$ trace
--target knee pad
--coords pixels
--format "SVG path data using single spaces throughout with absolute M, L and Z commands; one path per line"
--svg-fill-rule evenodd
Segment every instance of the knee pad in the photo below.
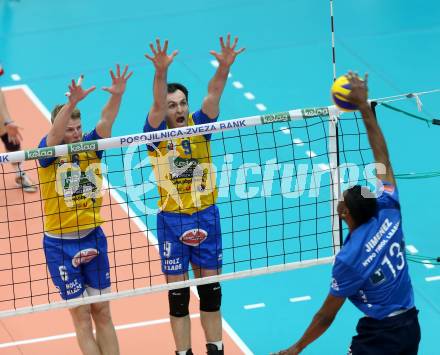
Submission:
M 19 151 L 21 147 L 20 148 L 20 143 L 16 144 L 9 142 L 8 135 L 6 132 L 5 134 L 1 136 L 1 138 L 4 144 L 7 151 L 10 152 Z
M 221 286 L 217 281 L 216 283 L 212 283 L 204 285 L 197 286 L 198 292 L 200 299 L 200 310 L 206 312 L 215 312 L 220 310 L 222 294 L 221 293 Z
M 189 309 L 190 291 L 189 286 L 185 288 L 170 290 L 168 293 L 169 306 L 170 310 L 170 315 L 176 317 L 186 317 L 189 313 Z

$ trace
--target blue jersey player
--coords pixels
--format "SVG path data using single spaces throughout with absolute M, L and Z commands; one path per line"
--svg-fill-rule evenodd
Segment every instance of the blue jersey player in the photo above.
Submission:
M 367 99 L 367 75 L 363 81 L 355 74 L 350 72 L 348 76 L 352 89 L 351 93 L 345 98 L 358 106 L 362 115 L 377 166 L 378 176 L 380 188 L 376 197 L 367 188 L 357 185 L 345 191 L 338 205 L 338 214 L 348 225 L 349 233 L 341 250 L 336 257 L 332 272 L 332 279 L 330 291 L 324 303 L 299 341 L 279 354 L 297 354 L 326 331 L 333 321 L 337 313 L 347 298 L 366 316 L 359 320 L 356 330 L 358 334 L 352 338 L 349 354 L 382 354 L 386 355 L 399 354 L 406 355 L 417 354 L 420 338 L 420 329 L 417 311 L 414 304 L 414 296 L 405 255 L 399 198 L 385 140 Z

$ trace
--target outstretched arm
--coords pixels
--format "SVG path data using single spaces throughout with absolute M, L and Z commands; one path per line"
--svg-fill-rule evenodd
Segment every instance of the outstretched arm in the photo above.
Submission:
M 234 63 L 236 56 L 243 52 L 245 48 L 235 50 L 238 41 L 238 37 L 235 37 L 233 44 L 231 46 L 231 35 L 228 33 L 225 45 L 223 37 L 220 37 L 221 52 L 219 53 L 213 51 L 209 52 L 218 60 L 219 65 L 213 77 L 209 82 L 207 95 L 204 99 L 202 106 L 202 110 L 208 117 L 213 119 L 217 117 L 219 113 L 219 109 L 220 99 L 224 89 L 227 80 L 231 65 Z
M 347 77 L 351 85 L 351 93 L 345 98 L 352 103 L 358 106 L 359 111 L 361 112 L 366 129 L 370 145 L 372 149 L 376 164 L 381 164 L 385 169 L 383 173 L 378 171 L 382 171 L 384 170 L 378 169 L 377 177 L 383 181 L 387 181 L 395 185 L 396 183 L 393 172 L 385 139 L 374 114 L 368 101 L 368 74 L 365 75 L 365 79 L 362 81 L 356 73 L 348 72 Z
M 69 90 L 68 97 L 68 101 L 62 108 L 58 113 L 50 130 L 47 136 L 46 140 L 47 146 L 52 146 L 57 145 L 62 143 L 65 133 L 66 128 L 72 113 L 76 106 L 78 102 L 84 99 L 90 92 L 94 91 L 96 87 L 93 86 L 85 91 L 81 86 L 81 82 L 83 78 L 82 75 L 76 84 L 74 80 L 72 80 L 69 86 Z
M 316 313 L 311 323 L 299 341 L 286 350 L 281 351 L 276 354 L 281 355 L 294 355 L 298 354 L 306 347 L 311 343 L 318 338 L 327 330 L 334 320 L 338 312 L 344 303 L 346 298 L 340 297 L 336 297 L 330 294 L 329 294 L 320 310 Z
M 96 131 L 101 138 L 107 138 L 111 136 L 111 131 L 116 117 L 119 111 L 120 106 L 122 98 L 126 88 L 126 83 L 133 73 L 132 71 L 127 74 L 128 66 L 126 65 L 122 74 L 120 72 L 120 66 L 118 63 L 116 66 L 116 76 L 113 71 L 114 70 L 110 70 L 110 75 L 112 79 L 112 85 L 109 87 L 105 87 L 101 89 L 108 92 L 112 95 L 109 100 L 103 109 L 101 114 L 101 118 L 96 127 Z
M 168 40 L 165 40 L 163 48 L 161 47 L 160 39 L 156 39 L 156 49 L 152 43 L 150 43 L 150 48 L 154 56 L 151 56 L 145 53 L 145 57 L 151 61 L 155 68 L 155 74 L 153 84 L 153 104 L 149 112 L 148 120 L 151 127 L 156 128 L 160 125 L 165 118 L 167 107 L 167 74 L 169 65 L 171 64 L 174 58 L 178 53 L 177 49 L 169 55 L 167 54 L 168 44 Z
M 14 121 L 12 120 L 7 107 L 3 92 L 0 87 L 0 137 L 6 133 L 8 134 L 8 141 L 14 144 L 19 144 L 23 140 L 22 136 L 20 132 L 20 127 L 16 125 Z

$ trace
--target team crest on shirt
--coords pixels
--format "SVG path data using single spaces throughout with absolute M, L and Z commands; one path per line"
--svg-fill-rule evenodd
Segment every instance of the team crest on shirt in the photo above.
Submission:
M 339 291 L 339 286 L 336 279 L 334 278 L 332 278 L 331 283 L 331 288 L 336 291 Z
M 97 249 L 93 248 L 88 248 L 82 250 L 75 254 L 75 255 L 72 259 L 72 264 L 74 267 L 78 267 L 79 265 L 88 263 L 89 262 L 95 258 L 99 253 Z
M 385 274 L 384 273 L 381 268 L 376 269 L 374 272 L 370 277 L 370 282 L 374 285 L 376 286 L 385 282 L 386 278 Z
M 194 229 L 192 229 L 187 231 L 182 234 L 180 238 L 179 238 L 182 243 L 189 246 L 197 246 L 201 244 L 207 238 L 208 234 L 205 230 L 198 228 Z

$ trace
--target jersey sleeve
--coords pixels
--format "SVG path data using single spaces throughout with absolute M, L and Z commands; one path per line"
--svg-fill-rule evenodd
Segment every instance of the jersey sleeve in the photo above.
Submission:
M 148 117 L 150 117 L 147 115 L 144 127 L 143 128 L 143 132 L 147 133 L 150 132 L 162 130 L 165 130 L 166 128 L 166 124 L 165 120 L 162 121 L 160 125 L 156 128 L 154 128 L 150 125 Z M 160 143 L 161 142 L 154 142 L 151 144 L 147 144 L 147 147 L 149 151 L 154 151 L 156 147 L 157 148 Z
M 379 195 L 377 198 L 377 203 L 378 209 L 391 208 L 393 208 L 400 209 L 400 205 L 398 193 L 396 186 L 386 181 L 382 181 L 383 186 L 379 191 Z
M 97 133 L 96 128 L 90 132 L 83 135 L 83 141 L 87 141 L 96 140 L 102 139 L 102 137 Z M 102 150 L 100 151 L 96 151 L 96 154 L 99 159 L 102 159 L 103 152 Z
M 52 158 L 45 158 L 39 159 L 40 166 L 44 168 L 45 168 L 52 164 L 56 159 L 55 157 L 50 157 Z M 43 148 L 47 147 L 47 135 L 43 137 L 38 146 L 38 148 Z
M 337 297 L 348 297 L 354 295 L 361 288 L 365 281 L 363 279 L 356 270 L 347 265 L 342 261 L 337 258 L 332 270 L 332 281 L 330 289 L 331 294 Z
M 201 110 L 196 111 L 192 114 L 192 118 L 194 122 L 195 125 L 197 125 L 209 123 L 213 123 L 217 121 L 218 120 L 218 116 L 212 119 L 210 118 L 200 109 Z M 209 141 L 211 138 L 211 134 L 207 134 L 203 136 Z

